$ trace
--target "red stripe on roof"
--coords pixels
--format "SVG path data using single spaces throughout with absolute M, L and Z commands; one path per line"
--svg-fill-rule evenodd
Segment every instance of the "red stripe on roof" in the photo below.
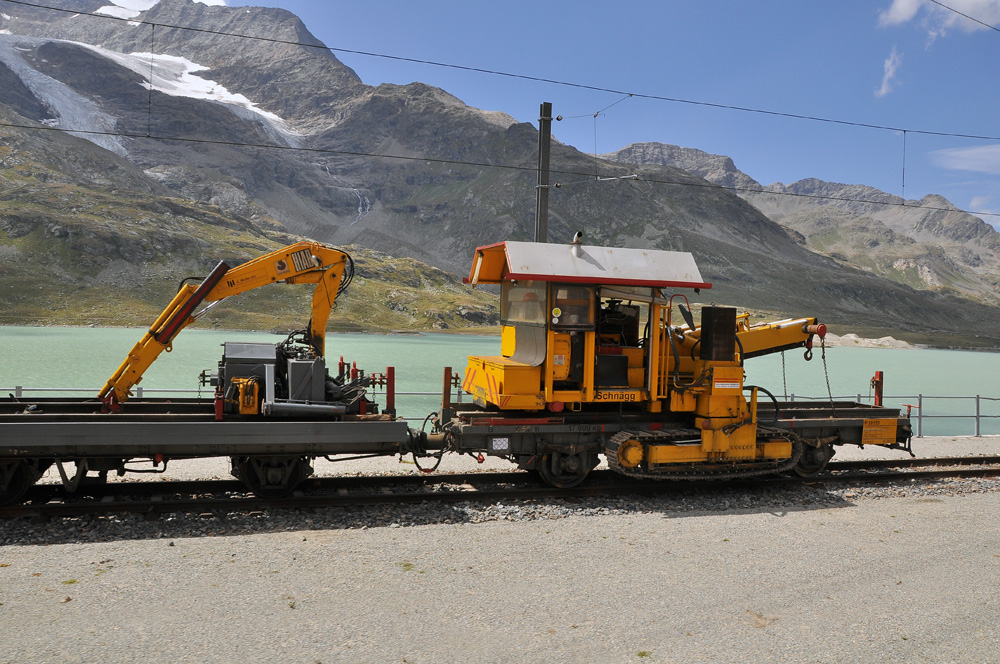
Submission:
M 701 288 L 710 289 L 712 284 L 707 282 L 660 281 L 607 278 L 598 279 L 587 277 L 578 277 L 562 275 L 518 274 L 508 272 L 502 279 L 509 280 L 516 280 L 520 279 L 544 281 L 552 281 L 564 283 L 578 283 L 604 285 L 686 288 Z

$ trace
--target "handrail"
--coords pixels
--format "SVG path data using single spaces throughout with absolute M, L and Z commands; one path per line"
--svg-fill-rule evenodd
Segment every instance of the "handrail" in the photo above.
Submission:
M 933 395 L 917 394 L 913 395 L 883 395 L 883 402 L 892 401 L 902 407 L 906 407 L 910 417 L 916 424 L 915 436 L 919 438 L 923 437 L 924 420 L 973 420 L 975 437 L 982 436 L 982 424 L 984 420 L 1000 420 L 1000 411 L 996 414 L 984 414 L 982 407 L 983 402 L 1000 402 L 1000 397 L 994 397 L 978 395 Z M 73 393 L 94 393 L 93 388 L 38 388 L 15 386 L 10 388 L 0 388 L 0 394 L 9 393 L 19 400 L 30 394 Z M 936 413 L 926 407 L 925 402 L 935 400 L 943 401 L 952 400 L 973 400 L 973 414 Z M 154 394 L 203 396 L 206 390 L 189 388 L 146 388 L 135 386 L 135 399 Z M 793 393 L 782 395 L 788 401 L 803 400 L 821 402 L 830 400 L 831 396 L 806 396 Z M 873 398 L 860 394 L 832 396 L 832 400 L 853 400 L 859 403 L 871 402 Z M 396 396 L 425 396 L 440 397 L 440 392 L 404 391 L 397 391 Z M 421 421 L 424 417 L 410 417 L 405 419 L 411 421 Z M 373 394 L 383 394 L 382 390 L 372 389 Z M 459 388 L 457 397 L 460 402 L 463 392 Z M 969 435 L 967 434 L 940 434 L 944 435 Z
M 883 401 L 907 400 L 916 402 L 897 401 L 898 406 L 906 407 L 908 416 L 916 422 L 915 437 L 923 437 L 923 428 L 924 420 L 952 419 L 972 419 L 974 423 L 974 431 L 973 436 L 978 437 L 982 436 L 982 420 L 1000 420 L 1000 414 L 982 414 L 982 402 L 1000 402 L 1000 397 L 993 397 L 978 395 L 933 395 L 917 394 L 915 395 L 883 395 Z M 974 400 L 973 414 L 926 414 L 925 400 Z M 787 394 L 785 398 L 790 401 L 798 399 L 813 401 L 825 401 L 841 399 L 854 399 L 859 403 L 873 400 L 870 396 L 866 398 L 860 394 L 837 396 L 824 396 L 818 397 Z M 912 410 L 917 410 L 914 416 Z

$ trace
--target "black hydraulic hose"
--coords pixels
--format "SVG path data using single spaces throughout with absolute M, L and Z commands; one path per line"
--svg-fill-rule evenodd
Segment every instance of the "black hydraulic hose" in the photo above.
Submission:
M 774 417 L 769 423 L 773 423 L 778 421 L 780 415 L 779 410 L 778 402 L 772 393 L 763 387 L 752 385 L 744 385 L 743 390 L 749 390 L 756 389 L 761 392 L 765 393 L 771 400 L 774 405 L 775 410 Z
M 707 377 L 709 373 L 708 367 L 702 372 L 698 378 L 687 384 L 683 385 L 679 383 L 679 352 L 672 334 L 668 327 L 667 332 L 672 347 L 674 351 L 675 360 L 674 375 L 674 387 L 681 390 L 701 385 Z
M 429 421 L 433 422 L 432 433 L 438 429 L 438 412 L 432 412 L 425 417 L 420 433 L 420 450 L 415 449 L 411 452 L 414 464 L 419 471 L 425 473 L 431 473 L 437 470 L 442 460 L 445 450 L 443 447 L 435 454 L 428 453 L 426 448 L 423 444 L 425 441 L 425 430 Z M 422 467 L 419 462 L 419 457 L 426 457 L 435 458 L 436 462 L 430 467 Z
M 230 268 L 225 262 L 220 262 L 189 297 L 186 301 L 182 303 L 172 315 L 162 326 L 159 330 L 153 331 L 153 335 L 157 342 L 167 346 L 184 326 L 196 307 L 206 298 L 211 291 L 222 279 Z
M 342 294 L 349 286 L 353 280 L 355 272 L 355 265 L 352 257 L 347 252 L 343 252 L 347 262 L 338 290 L 338 296 Z
M 178 292 L 188 281 L 195 281 L 199 282 L 199 283 L 205 279 L 205 277 L 191 276 L 184 278 L 180 280 L 177 290 Z
M 740 367 L 744 367 L 744 351 L 742 343 L 737 335 L 735 339 L 740 351 Z M 702 338 L 699 337 L 693 345 L 691 352 L 691 359 L 696 361 L 695 355 L 695 351 L 700 343 Z
M 679 380 L 679 351 L 675 341 L 674 336 L 671 330 L 667 327 L 667 334 L 672 348 L 674 352 L 674 384 L 678 386 Z

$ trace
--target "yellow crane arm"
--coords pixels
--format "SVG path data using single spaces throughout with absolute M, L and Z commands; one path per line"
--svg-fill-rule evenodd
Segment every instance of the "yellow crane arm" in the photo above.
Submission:
M 164 350 L 169 351 L 177 334 L 196 320 L 195 309 L 202 303 L 210 303 L 272 283 L 316 283 L 312 300 L 311 315 L 307 329 L 308 340 L 317 356 L 323 356 L 325 348 L 325 328 L 336 299 L 348 284 L 353 272 L 353 262 L 347 253 L 318 243 L 303 241 L 266 254 L 234 268 L 220 262 L 208 277 L 197 286 L 185 283 L 142 338 L 129 352 L 126 358 L 99 393 L 98 397 L 112 405 L 126 401 L 131 394 L 130 389 L 140 382 L 145 372 Z
M 827 332 L 826 326 L 819 323 L 814 316 L 750 325 L 748 312 L 737 316 L 736 333 L 739 354 L 741 361 L 752 358 L 801 347 L 806 347 L 806 360 L 812 357 L 812 345 L 815 337 L 824 338 Z M 702 328 L 698 326 L 691 327 L 690 323 L 682 328 L 683 334 L 676 339 L 676 347 L 671 346 L 666 352 L 676 351 L 676 363 L 668 363 L 671 372 L 679 371 L 689 373 L 693 371 L 697 347 L 701 341 Z
M 754 325 L 750 326 L 743 321 L 738 321 L 737 337 L 739 340 L 743 359 L 747 359 L 794 348 L 805 347 L 811 350 L 811 342 L 814 335 L 823 338 L 826 334 L 826 326 L 818 323 L 815 317 L 807 317 Z

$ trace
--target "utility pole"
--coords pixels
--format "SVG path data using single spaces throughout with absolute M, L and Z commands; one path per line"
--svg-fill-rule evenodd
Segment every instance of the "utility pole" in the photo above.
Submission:
M 549 185 L 549 171 L 551 138 L 552 106 L 551 102 L 544 102 L 540 105 L 536 199 L 535 242 L 547 243 L 547 228 Z

